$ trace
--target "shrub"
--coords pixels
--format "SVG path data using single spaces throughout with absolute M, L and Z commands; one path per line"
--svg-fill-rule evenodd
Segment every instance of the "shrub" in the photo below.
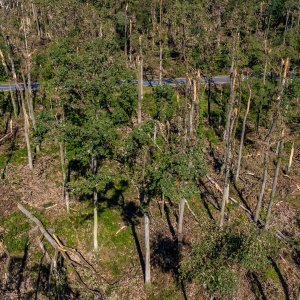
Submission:
M 221 231 L 213 225 L 209 225 L 206 229 L 201 229 L 203 233 L 201 237 L 201 241 L 195 244 L 189 256 L 181 263 L 180 270 L 182 279 L 186 279 L 202 285 L 205 288 L 213 295 L 223 298 L 229 297 L 237 290 L 239 282 L 243 273 L 249 271 L 264 272 L 269 262 L 268 257 L 275 254 L 278 247 L 278 243 L 270 233 L 264 232 L 254 227 L 254 225 L 233 224 Z

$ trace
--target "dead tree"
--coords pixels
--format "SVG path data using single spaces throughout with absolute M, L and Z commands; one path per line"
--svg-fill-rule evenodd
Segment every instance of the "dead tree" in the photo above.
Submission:
M 237 168 L 236 172 L 235 181 L 237 183 L 239 179 L 240 170 L 242 154 L 244 143 L 245 132 L 247 119 L 248 114 L 249 114 L 251 102 L 251 96 L 252 92 L 250 86 L 249 87 L 249 94 L 246 111 L 243 120 L 242 131 L 240 140 L 240 144 L 238 158 Z
M 271 215 L 273 205 L 275 200 L 277 185 L 279 174 L 281 162 L 281 158 L 283 147 L 284 130 L 282 130 L 281 137 L 278 143 L 278 150 L 276 166 L 273 180 L 271 193 L 270 195 L 270 199 L 267 211 L 267 214 L 265 224 L 265 228 L 266 230 L 269 226 Z
M 142 121 L 142 109 L 143 91 L 143 65 L 142 46 L 142 36 L 140 36 L 139 39 L 140 49 L 140 53 L 137 57 L 137 65 L 138 73 L 137 71 L 138 77 L 138 98 L 137 117 L 137 122 L 139 125 Z
M 230 95 L 228 103 L 227 113 L 226 126 L 224 135 L 225 143 L 224 165 L 225 169 L 225 173 L 223 193 L 221 208 L 220 223 L 220 227 L 222 228 L 224 224 L 225 210 L 226 204 L 228 203 L 229 193 L 229 187 L 230 173 L 232 158 L 232 136 L 233 128 L 236 116 L 236 109 L 234 109 L 235 101 L 235 91 L 236 73 L 236 69 L 234 65 L 234 58 L 233 56 L 232 61 L 230 80 Z

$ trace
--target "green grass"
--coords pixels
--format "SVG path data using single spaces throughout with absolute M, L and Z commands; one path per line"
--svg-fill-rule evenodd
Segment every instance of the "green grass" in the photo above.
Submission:
M 7 159 L 6 155 L 2 153 L 0 155 L 0 169 L 3 169 L 5 166 Z
M 13 151 L 12 157 L 11 158 L 10 163 L 14 163 L 18 165 L 23 164 L 26 162 L 27 158 L 27 151 L 26 147 L 24 148 L 19 148 Z
M 279 282 L 278 274 L 276 272 L 273 267 L 269 267 L 268 270 L 267 268 L 264 274 L 265 278 L 269 279 L 275 282 Z
M 156 289 L 156 291 L 150 293 L 147 299 L 150 300 L 178 300 L 183 298 L 179 290 L 165 287 L 160 290 Z
M 18 211 L 13 213 L 9 216 L 5 218 L 1 218 L 0 223 L 0 227 L 4 228 L 3 242 L 10 254 L 17 256 L 22 255 L 26 241 L 28 236 L 28 232 L 30 228 L 29 220 L 20 212 Z
M 122 275 L 125 268 L 129 265 L 132 258 L 130 254 L 135 252 L 135 246 L 130 227 L 126 227 L 120 230 L 123 225 L 121 210 L 114 208 L 100 208 L 98 214 L 98 236 L 99 250 L 96 254 L 101 269 L 112 276 L 117 277 Z M 88 251 L 93 250 L 93 208 L 89 205 L 81 204 L 77 212 L 73 212 L 68 215 L 63 214 L 53 217 L 46 217 L 43 213 L 29 209 L 44 224 L 46 228 L 51 228 L 54 232 L 63 242 L 67 246 L 75 248 L 83 248 Z M 4 231 L 2 239 L 9 253 L 14 256 L 22 256 L 25 244 L 28 237 L 28 231 L 32 228 L 32 224 L 21 212 L 17 211 L 6 217 L 0 220 L 0 226 Z M 33 254 L 32 259 L 39 260 L 39 255 Z

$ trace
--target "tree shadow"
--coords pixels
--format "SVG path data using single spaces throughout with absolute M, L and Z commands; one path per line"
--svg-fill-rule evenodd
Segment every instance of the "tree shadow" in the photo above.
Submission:
M 160 270 L 165 273 L 172 273 L 177 279 L 179 275 L 178 269 L 179 265 L 179 256 L 178 245 L 177 241 L 160 233 L 158 233 L 152 241 L 151 245 L 152 253 L 151 262 L 153 266 L 159 267 Z
M 187 298 L 184 282 L 180 277 L 179 267 L 180 259 L 180 250 L 178 246 L 178 241 L 162 234 L 163 233 L 159 233 L 151 240 L 151 265 L 157 267 L 164 273 L 171 273 L 176 282 L 180 287 L 184 299 L 188 299 Z
M 168 226 L 168 227 L 173 238 L 174 239 L 176 239 L 176 233 L 171 221 L 170 214 L 170 209 L 169 207 L 165 202 L 164 207 L 164 211 L 165 213 Z
M 243 191 L 239 189 L 233 179 L 233 184 L 234 188 L 238 195 L 240 199 L 244 205 L 247 209 L 247 211 L 248 209 L 253 217 L 253 212 L 252 210 L 245 199 L 243 195 Z
M 261 283 L 258 278 L 256 274 L 252 272 L 253 273 L 249 273 L 248 276 L 250 280 L 251 284 L 251 289 L 253 293 L 254 293 L 257 300 L 263 299 L 261 300 L 267 300 L 267 298 L 265 294 Z M 261 295 L 258 295 L 258 291 L 259 293 Z
M 223 165 L 223 161 L 215 155 L 215 153 L 213 149 L 213 146 L 212 148 L 210 144 L 210 146 L 209 155 L 211 156 L 213 160 L 213 164 L 214 170 L 218 173 L 220 173 Z
M 209 196 L 213 199 L 215 199 L 216 198 L 214 194 L 209 190 L 203 180 L 199 180 L 199 185 L 203 187 L 205 191 L 201 191 L 200 195 L 203 202 L 204 207 L 206 210 L 210 219 L 215 221 L 215 220 L 210 209 L 209 204 L 213 205 L 213 206 L 215 209 L 220 211 L 221 209 L 220 205 L 218 201 L 213 201 L 215 202 L 214 204 L 211 200 L 210 202 Z
M 122 206 L 122 213 L 123 219 L 126 224 L 130 226 L 134 240 L 138 255 L 142 271 L 144 276 L 145 276 L 145 263 L 141 246 L 139 240 L 136 228 L 137 225 L 140 224 L 140 219 L 143 215 L 141 211 L 140 212 L 140 208 L 135 202 L 131 201 L 127 203 L 124 202 Z
M 42 257 L 39 265 L 35 265 L 31 270 L 31 272 L 38 272 L 38 277 L 36 281 L 35 290 L 35 299 L 39 299 L 39 294 L 42 294 L 46 296 L 50 299 L 80 299 L 80 295 L 79 291 L 73 291 L 70 285 L 67 275 L 66 271 L 67 269 L 64 262 L 64 259 L 61 255 L 57 261 L 57 267 L 54 271 L 49 264 L 43 264 L 43 257 Z
M 29 240 L 27 239 L 24 246 L 24 251 L 23 256 L 20 261 L 20 267 L 18 272 L 16 278 L 18 278 L 16 284 L 16 288 L 19 298 L 20 296 L 20 290 L 22 283 L 24 280 L 24 273 L 27 263 L 29 247 Z
M 274 269 L 278 276 L 284 291 L 285 297 L 286 300 L 288 300 L 290 299 L 289 286 L 282 274 L 281 271 L 276 262 L 272 257 L 269 257 L 269 259 Z
M 80 299 L 80 293 L 77 291 L 73 291 L 69 283 L 64 265 L 63 259 L 59 260 L 57 269 L 60 274 L 58 279 L 51 274 L 51 268 L 49 264 L 43 264 L 44 256 L 40 259 L 40 262 L 29 267 L 27 264 L 29 252 L 29 241 L 27 240 L 24 246 L 24 252 L 22 257 L 11 257 L 8 268 L 9 275 L 7 281 L 3 284 L 0 285 L 0 295 L 1 299 L 9 299 L 11 293 L 16 293 L 18 299 L 39 299 L 41 294 L 45 296 L 49 299 Z M 34 274 L 37 274 L 37 279 L 34 279 Z

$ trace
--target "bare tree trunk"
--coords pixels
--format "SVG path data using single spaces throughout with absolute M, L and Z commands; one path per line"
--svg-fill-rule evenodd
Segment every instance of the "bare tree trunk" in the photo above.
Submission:
M 298 34 L 299 33 L 300 21 L 300 0 L 298 2 L 298 16 L 297 20 L 296 33 Z M 299 292 L 299 300 L 300 298 L 300 290 Z
M 124 40 L 125 38 L 124 47 L 124 51 L 126 58 L 128 53 L 127 46 L 127 23 L 128 15 L 127 17 L 128 6 L 128 2 L 125 7 L 125 19 L 124 34 Z
M 132 29 L 132 19 L 130 16 L 129 23 L 129 59 L 131 65 L 132 62 L 132 45 L 131 41 Z
M 143 67 L 142 48 L 142 44 L 141 46 L 142 40 L 141 42 L 142 37 L 140 36 L 139 40 L 140 46 L 140 55 L 137 56 L 137 60 L 138 76 L 138 100 L 137 117 L 137 121 L 139 125 L 142 121 L 142 109 L 143 91 Z
M 239 179 L 239 175 L 240 171 L 241 162 L 243 147 L 244 143 L 245 131 L 247 119 L 248 113 L 249 115 L 251 100 L 251 94 L 252 92 L 249 86 L 249 95 L 246 112 L 245 113 L 243 121 L 242 130 L 240 141 L 240 144 L 238 158 L 237 169 L 235 178 L 235 182 L 237 183 Z
M 182 245 L 183 237 L 183 226 L 184 212 L 186 200 L 185 199 L 181 199 L 181 201 L 179 203 L 179 211 L 178 228 L 178 248 L 180 252 L 180 250 Z
M 29 107 L 30 117 L 32 121 L 32 125 L 34 130 L 36 131 L 37 130 L 35 117 L 33 103 L 32 83 L 31 78 L 31 72 L 30 61 L 28 64 L 27 82 L 28 95 L 28 99 Z
M 228 104 L 227 111 L 226 124 L 224 134 L 224 140 L 226 144 L 230 133 L 231 120 L 232 112 L 235 100 L 235 89 L 236 75 L 236 71 L 234 68 L 234 59 L 232 59 L 231 71 L 230 90 L 230 96 Z
M 144 231 L 145 239 L 145 284 L 147 285 L 151 284 L 151 274 L 150 255 L 150 225 L 149 216 L 147 212 L 145 212 L 144 215 L 144 227 L 145 233 Z
M 291 173 L 290 172 L 293 160 L 294 152 L 294 143 L 293 141 L 290 154 L 288 166 L 287 171 L 287 173 Z
M 162 78 L 163 66 L 163 52 L 162 43 L 160 40 L 160 52 L 159 67 L 159 83 L 161 86 L 162 82 Z
M 275 198 L 276 194 L 277 183 L 280 169 L 281 159 L 281 154 L 283 146 L 283 138 L 284 132 L 283 130 L 282 135 L 280 141 L 278 142 L 279 144 L 279 152 L 277 156 L 277 160 L 275 172 L 273 181 L 271 193 L 270 197 L 270 201 L 268 207 L 265 225 L 265 229 L 267 229 L 269 226 L 271 215 L 271 213 Z
M 160 20 L 159 37 L 159 47 L 160 51 L 159 62 L 159 82 L 160 86 L 162 84 L 162 80 L 163 64 L 163 55 L 162 38 L 162 6 L 163 0 L 160 0 Z
M 33 162 L 31 148 L 29 134 L 29 122 L 25 104 L 24 97 L 21 90 L 20 91 L 21 98 L 22 104 L 21 102 L 23 114 L 24 120 L 24 132 L 27 149 L 28 162 L 29 168 L 31 171 L 33 168 Z
M 193 126 L 194 116 L 195 107 L 197 102 L 197 81 L 195 80 L 193 80 L 193 98 L 191 102 L 190 114 L 189 121 L 190 121 L 189 126 L 189 133 L 191 137 L 193 136 L 194 128 Z
M 98 195 L 96 185 L 93 189 L 93 195 L 94 213 L 94 219 L 93 238 L 94 250 L 97 251 L 98 249 Z M 92 171 L 94 176 L 96 175 L 98 166 L 97 159 L 95 156 L 92 156 L 92 163 L 91 161 Z
M 284 30 L 283 41 L 283 45 L 285 45 L 286 39 L 286 33 L 288 28 L 288 24 L 290 13 L 290 8 L 288 8 L 286 16 L 285 28 Z
M 188 101 L 189 87 L 188 82 L 189 84 L 189 80 L 187 77 L 186 79 L 185 93 L 184 100 L 184 125 L 183 123 L 184 131 L 184 144 L 186 147 L 187 142 L 188 124 Z
M 64 143 L 60 142 L 59 145 L 60 150 L 61 166 L 62 171 L 63 187 L 62 191 L 63 193 L 63 201 L 64 201 L 66 205 L 67 213 L 69 213 L 69 192 L 67 186 L 67 178 L 66 163 L 65 152 L 65 148 Z
M 23 92 L 20 87 L 17 80 L 17 76 L 16 74 L 15 67 L 13 59 L 9 49 L 8 53 L 8 57 L 11 65 L 11 70 L 13 77 L 14 82 L 16 87 L 19 92 L 21 100 L 21 104 L 24 120 L 24 133 L 27 150 L 28 160 L 28 164 L 31 171 L 33 168 L 33 161 L 31 148 L 29 134 L 29 123 L 28 116 L 26 110 L 25 100 L 24 97 Z M 7 41 L 8 50 L 10 46 Z
M 287 81 L 287 75 L 289 68 L 290 60 L 288 57 L 284 62 L 284 69 L 282 77 L 281 82 L 280 90 L 275 103 L 275 109 L 273 115 L 272 122 L 266 137 L 264 138 L 266 139 L 270 138 L 270 137 L 272 134 L 276 124 L 279 118 L 280 111 L 280 107 L 282 100 L 283 96 Z
M 268 146 L 265 153 L 264 160 L 264 170 L 262 182 L 261 188 L 258 200 L 256 207 L 255 213 L 254 220 L 256 223 L 259 219 L 259 216 L 262 203 L 266 186 L 268 176 L 268 172 L 269 154 L 269 146 Z
M 36 27 L 38 35 L 38 36 L 41 40 L 41 33 L 39 21 L 37 11 L 36 13 L 36 9 L 32 1 L 31 5 L 32 3 L 32 13 L 36 23 Z
M 226 204 L 228 203 L 229 195 L 229 186 L 230 172 L 232 157 L 232 149 L 231 151 L 232 146 L 231 135 L 232 135 L 233 127 L 236 115 L 236 111 L 237 110 L 233 111 L 235 100 L 235 90 L 236 70 L 234 67 L 234 56 L 232 59 L 231 73 L 230 94 L 227 111 L 227 115 L 226 126 L 224 135 L 225 141 L 225 150 L 224 161 L 225 173 L 223 193 L 221 208 L 220 223 L 220 227 L 222 228 L 224 224 L 225 212 Z
M 28 44 L 27 34 L 26 29 L 27 29 L 26 22 L 23 18 L 22 23 L 22 24 L 24 35 L 25 46 L 26 54 L 25 60 L 26 64 L 27 78 L 27 88 L 25 88 L 26 93 L 27 97 L 29 112 L 30 118 L 31 118 L 34 131 L 36 131 L 36 124 L 34 112 L 33 103 L 32 87 L 31 76 L 31 53 L 29 53 Z M 24 79 L 24 84 L 26 84 L 25 80 Z
M 229 194 L 229 168 L 228 171 L 226 171 L 224 183 L 223 193 L 222 200 L 221 210 L 220 223 L 220 228 L 223 228 L 225 215 L 225 209 L 227 202 L 228 204 Z
M 212 125 L 211 114 L 211 77 L 209 78 L 208 87 L 208 101 L 207 99 L 208 103 L 207 101 L 208 109 L 207 107 L 208 111 L 208 122 L 210 126 Z
M 96 187 L 94 187 L 93 192 L 94 210 L 94 225 L 93 234 L 94 240 L 93 238 L 94 250 L 97 251 L 98 249 L 98 200 L 97 191 Z

